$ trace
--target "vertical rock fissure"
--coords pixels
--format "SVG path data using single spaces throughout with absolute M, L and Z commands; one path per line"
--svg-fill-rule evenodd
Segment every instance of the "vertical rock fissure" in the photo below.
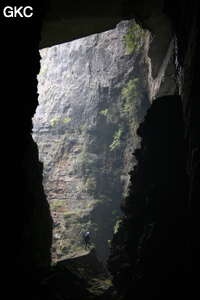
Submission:
M 152 100 L 152 95 L 161 94 L 165 75 L 172 51 L 172 45 L 162 59 L 160 67 L 162 71 L 157 76 L 155 81 L 152 77 L 152 62 L 148 55 L 152 38 L 149 32 L 142 29 L 132 20 L 120 22 L 115 29 L 71 42 L 41 50 L 41 67 L 38 79 L 39 104 L 34 119 L 33 136 L 38 145 L 40 158 L 44 165 L 43 182 L 45 190 L 54 220 L 52 253 L 53 259 L 57 261 L 77 251 L 84 249 L 83 235 L 86 231 L 90 231 L 92 246 L 95 246 L 98 255 L 105 263 L 109 253 L 109 246 L 113 233 L 117 231 L 122 215 L 120 205 L 127 192 L 129 184 L 129 173 L 136 162 L 132 153 L 139 145 L 140 140 L 136 133 L 137 129 L 145 114 Z M 176 88 L 173 83 L 171 93 Z M 157 85 L 151 84 L 157 80 Z
M 136 130 L 149 104 L 147 78 L 148 66 L 145 40 L 150 36 L 138 37 L 136 52 L 128 55 L 125 40 L 125 36 L 129 33 L 129 29 L 135 26 L 134 20 L 122 22 L 113 30 L 50 48 L 41 50 L 41 67 L 38 79 L 39 105 L 34 120 L 33 136 L 39 147 L 40 159 L 44 164 L 43 182 L 54 221 L 54 234 L 52 250 L 54 260 L 58 260 L 75 251 L 82 250 L 84 246 L 82 234 L 86 231 L 90 231 L 92 245 L 96 247 L 98 256 L 105 262 L 109 252 L 109 243 L 122 215 L 120 205 L 128 187 L 129 179 L 129 173 L 135 162 L 131 152 L 139 145 L 139 139 L 136 135 Z

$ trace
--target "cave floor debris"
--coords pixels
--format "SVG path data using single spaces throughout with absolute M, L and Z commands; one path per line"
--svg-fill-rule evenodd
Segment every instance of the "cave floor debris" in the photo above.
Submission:
M 60 261 L 54 266 L 50 268 L 40 268 L 37 272 L 37 278 L 25 287 L 25 291 L 20 291 L 20 300 L 26 299 L 37 300 L 63 300 L 72 299 L 76 300 L 97 299 L 107 300 L 114 299 L 115 291 L 106 269 L 97 256 L 94 247 L 89 251 L 83 251 L 77 252 L 70 257 Z

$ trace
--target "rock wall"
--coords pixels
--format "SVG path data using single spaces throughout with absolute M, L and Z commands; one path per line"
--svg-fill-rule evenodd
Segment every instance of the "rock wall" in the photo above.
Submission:
M 144 121 L 140 125 L 137 132 L 142 139 L 141 144 L 141 148 L 136 150 L 134 154 L 138 161 L 137 164 L 131 173 L 131 184 L 128 195 L 121 206 L 125 216 L 115 237 L 111 246 L 111 252 L 108 265 L 114 276 L 114 281 L 119 290 L 123 295 L 123 299 L 129 299 L 134 291 L 135 299 L 152 299 L 153 296 L 159 298 L 168 299 L 172 294 L 175 298 L 180 297 L 179 293 L 181 289 L 182 279 L 180 275 L 183 270 L 182 262 L 184 258 L 185 251 L 186 227 L 186 199 L 187 189 L 185 169 L 186 168 L 185 159 L 184 124 L 183 119 L 181 98 L 177 96 L 169 96 L 155 99 L 149 110 L 148 110 Z
M 133 55 L 128 55 L 125 45 L 125 36 L 136 24 L 132 21 L 123 21 L 114 30 L 96 35 L 41 51 L 43 58 L 40 71 L 38 88 L 40 105 L 34 119 L 34 137 L 39 146 L 41 159 L 44 163 L 44 184 L 48 199 L 54 212 L 55 227 L 54 232 L 54 244 L 53 248 L 59 258 L 64 255 L 82 245 L 81 231 L 90 230 L 93 236 L 93 240 L 99 249 L 98 253 L 105 259 L 108 254 L 108 247 L 107 242 L 112 238 L 114 220 L 120 216 L 119 205 L 126 193 L 129 182 L 129 171 L 133 165 L 134 159 L 131 153 L 138 145 L 139 140 L 136 135 L 136 130 L 150 102 L 152 102 L 156 95 L 173 94 L 176 88 L 175 77 L 175 68 L 172 61 L 173 45 L 173 39 L 168 32 L 165 43 L 162 36 L 162 48 L 161 55 L 154 47 L 155 36 L 146 32 L 141 43 L 142 48 Z M 131 80 L 137 80 L 135 93 L 132 100 L 135 107 L 130 108 L 122 94 L 123 88 L 127 87 Z M 120 141 L 112 140 L 119 130 L 120 123 L 124 137 Z M 118 151 L 111 151 L 110 145 L 114 146 L 120 143 Z M 148 54 L 149 52 L 154 58 L 157 52 L 157 60 L 151 60 Z M 102 223 L 107 225 L 102 227 Z M 154 63 L 157 69 L 156 73 Z
M 200 188 L 199 184 L 200 172 L 200 122 L 199 120 L 200 104 L 198 96 L 199 85 L 198 81 L 199 75 L 199 55 L 200 45 L 199 40 L 200 34 L 200 30 L 198 21 L 200 16 L 200 4 L 197 0 L 192 2 L 186 1 L 182 2 L 178 1 L 177 5 L 173 11 L 170 11 L 170 7 L 168 8 L 167 13 L 173 21 L 176 37 L 177 65 L 179 84 L 179 92 L 182 98 L 183 104 L 183 112 L 185 123 L 185 135 L 187 154 L 186 163 L 187 161 L 186 173 L 188 186 L 187 207 L 187 232 L 185 257 L 184 280 L 185 287 L 184 290 L 187 297 L 199 297 L 199 292 L 198 287 L 199 283 L 198 274 L 198 270 L 200 265 L 199 252 L 200 251 L 199 230 L 200 226 L 198 214 L 199 215 L 200 204 L 199 200 L 200 196 Z
M 119 207 L 129 184 L 129 173 L 135 162 L 132 152 L 139 144 L 139 140 L 136 134 L 137 127 L 143 118 L 146 110 L 157 94 L 172 94 L 176 88 L 172 58 L 173 48 L 173 39 L 163 54 L 163 61 L 158 57 L 158 72 L 154 80 L 152 76 L 152 62 L 148 55 L 148 51 L 154 38 L 148 32 L 141 34 L 140 48 L 132 54 L 128 54 L 124 36 L 129 33 L 129 29 L 136 27 L 134 20 L 120 22 L 116 29 L 65 44 L 41 50 L 42 57 L 38 88 L 40 104 L 34 117 L 33 135 L 39 147 L 40 158 L 44 165 L 44 187 L 51 207 L 54 220 L 54 230 L 53 257 L 58 260 L 65 255 L 83 247 L 83 232 L 90 230 L 92 241 L 96 246 L 98 255 L 105 261 L 109 253 L 108 244 L 112 237 L 115 223 L 120 217 L 121 213 Z M 166 92 L 164 87 L 168 78 L 172 78 L 170 89 Z M 170 65 L 171 71 L 165 74 Z M 135 28 L 135 35 L 138 34 Z
M 37 82 L 36 77 L 39 71 L 39 61 L 40 57 L 38 51 L 42 21 L 44 14 L 44 2 L 37 3 L 33 4 L 35 10 L 35 14 L 33 18 L 20 20 L 15 18 L 7 18 L 3 17 L 3 7 L 9 4 L 5 1 L 1 1 L 1 19 L 2 33 L 1 38 L 4 45 L 1 49 L 2 60 L 1 63 L 1 71 L 2 77 L 1 82 L 2 88 L 2 92 L 4 99 L 1 105 L 1 109 L 4 116 L 1 120 L 1 126 L 2 130 L 1 139 L 1 168 L 3 176 L 1 182 L 2 198 L 1 205 L 2 213 L 1 222 L 3 247 L 2 251 L 5 255 L 2 260 L 4 275 L 2 287 L 6 287 L 5 293 L 7 298 L 14 298 L 9 294 L 14 291 L 20 281 L 25 281 L 30 279 L 37 265 L 45 265 L 51 262 L 50 246 L 52 242 L 52 222 L 47 201 L 43 190 L 42 181 L 42 169 L 38 157 L 37 147 L 31 136 L 31 129 L 32 125 L 31 120 L 37 105 Z
M 142 137 L 141 149 L 134 151 L 138 162 L 131 174 L 132 183 L 129 193 L 122 206 L 125 216 L 118 229 L 118 233 L 114 236 L 108 266 L 114 277 L 114 282 L 122 299 L 130 299 L 134 293 L 135 299 L 168 299 L 172 298 L 179 299 L 186 298 L 195 299 L 199 297 L 197 269 L 199 265 L 199 222 L 197 216 L 199 209 L 199 186 L 196 181 L 199 176 L 199 117 L 199 102 L 197 98 L 198 59 L 197 54 L 199 47 L 198 39 L 199 29 L 197 22 L 200 10 L 198 1 L 170 2 L 165 1 L 165 11 L 173 22 L 173 27 L 175 38 L 175 53 L 174 62 L 176 66 L 177 81 L 178 85 L 177 96 L 156 99 L 148 111 L 144 122 L 140 124 L 138 135 Z M 147 18 L 146 14 L 141 10 L 138 17 L 143 24 L 150 24 L 151 17 Z
M 38 79 L 39 104 L 34 119 L 33 136 L 39 147 L 40 159 L 44 165 L 44 187 L 51 207 L 54 220 L 54 231 L 53 256 L 58 258 L 83 247 L 83 232 L 89 230 L 91 234 L 92 243 L 96 245 L 98 255 L 105 261 L 108 255 L 108 241 L 112 239 L 114 223 L 121 214 L 119 206 L 127 189 L 129 178 L 128 173 L 135 162 L 131 152 L 139 143 L 136 133 L 137 127 L 149 105 L 148 64 L 145 59 L 147 43 L 149 39 L 149 33 L 141 43 L 142 47 L 133 55 L 127 54 L 125 43 L 125 35 L 130 27 L 135 25 L 134 21 L 123 21 L 113 30 L 40 51 L 42 56 L 40 73 Z M 132 79 L 137 79 L 137 99 L 132 99 L 132 116 L 124 112 L 125 100 L 122 96 L 122 90 Z M 123 124 L 122 135 L 115 146 L 113 143 L 115 134 L 119 132 L 119 124 Z M 113 145 L 113 149 L 109 146 Z
M 23 289 L 27 281 L 37 277 L 34 272 L 37 261 L 32 254 L 30 245 L 34 240 L 35 236 L 29 228 L 35 228 L 38 219 L 46 220 L 48 225 L 41 235 L 40 241 L 47 236 L 50 241 L 51 233 L 51 224 L 47 205 L 43 205 L 45 197 L 41 196 L 42 201 L 36 201 L 27 186 L 27 178 L 24 167 L 24 155 L 31 146 L 35 157 L 37 173 L 37 180 L 41 183 L 41 166 L 38 162 L 35 146 L 31 139 L 31 119 L 37 105 L 37 84 L 36 75 L 39 71 L 39 56 L 38 52 L 42 22 L 46 0 L 38 2 L 30 0 L 35 12 L 34 17 L 29 19 L 23 18 L 11 18 L 7 19 L 1 14 L 2 33 L 1 37 L 2 45 L 1 49 L 2 93 L 1 110 L 3 114 L 1 121 L 1 163 L 2 178 L 1 182 L 3 194 L 2 199 L 2 232 L 3 250 L 5 254 L 3 261 L 3 275 L 7 282 L 2 286 L 7 288 L 3 291 L 8 298 L 15 298 L 20 282 Z M 179 80 L 185 121 L 187 176 L 188 187 L 187 200 L 187 240 L 186 254 L 184 258 L 184 269 L 182 273 L 183 280 L 181 287 L 187 298 L 192 299 L 191 294 L 195 292 L 198 300 L 199 280 L 199 209 L 199 118 L 198 81 L 199 65 L 199 1 L 195 0 L 174 1 L 170 0 L 166 1 L 148 0 L 140 1 L 132 0 L 126 2 L 126 11 L 131 13 L 144 27 L 148 27 L 155 35 L 154 44 L 155 54 L 161 51 L 166 52 L 165 40 L 169 46 L 171 27 L 176 34 L 175 46 L 178 51 L 178 72 L 181 76 Z M 44 253 L 44 262 L 48 263 L 50 255 L 48 242 L 38 250 Z M 88 6 L 85 1 L 81 1 L 82 7 L 79 17 L 87 15 Z M 35 206 L 35 202 L 40 206 L 45 207 L 45 211 L 39 208 L 35 210 L 34 218 L 30 218 Z M 57 19 L 62 21 L 62 10 L 58 8 Z M 101 1 L 102 14 L 111 15 L 104 8 Z M 7 2 L 3 0 L 0 5 L 2 11 Z M 20 291 L 20 299 L 28 299 Z M 27 5 L 27 1 L 20 0 L 21 5 Z M 26 280 L 21 276 L 22 272 L 26 274 Z M 157 72 L 157 67 L 153 73 L 155 79 Z M 15 296 L 9 297 L 9 295 L 13 291 Z M 167 30 L 162 35 L 162 28 Z M 51 30 L 46 34 L 51 36 Z M 153 59 L 158 59 L 156 54 Z M 36 236 L 40 235 L 38 230 Z M 59 40 L 64 41 L 64 37 Z M 26 254 L 25 258 L 22 253 Z

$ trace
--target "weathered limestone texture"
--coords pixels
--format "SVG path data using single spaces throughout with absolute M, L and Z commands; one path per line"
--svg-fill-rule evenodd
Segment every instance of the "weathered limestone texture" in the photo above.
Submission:
M 38 79 L 39 104 L 34 120 L 33 136 L 39 146 L 40 158 L 44 165 L 44 187 L 51 207 L 54 220 L 54 238 L 53 251 L 58 259 L 84 245 L 81 232 L 88 230 L 91 232 L 92 242 L 96 245 L 98 254 L 105 261 L 108 254 L 108 240 L 111 240 L 116 217 L 120 214 L 119 207 L 127 188 L 129 177 L 128 173 L 135 162 L 131 152 L 138 144 L 139 140 L 136 134 L 137 127 L 149 105 L 148 92 L 148 65 L 145 60 L 146 54 L 146 38 L 142 41 L 140 49 L 133 55 L 126 54 L 125 35 L 134 21 L 123 21 L 113 30 L 42 50 L 41 70 Z M 122 96 L 122 90 L 132 79 L 137 79 L 137 99 L 132 99 L 132 116 L 124 112 L 125 100 Z M 113 142 L 114 136 L 119 129 L 119 124 L 123 124 L 123 131 L 117 145 L 111 150 L 110 146 Z M 111 212 L 115 210 L 115 215 Z
M 43 50 L 41 52 L 42 57 L 38 88 L 40 105 L 34 118 L 34 137 L 39 146 L 41 160 L 44 164 L 44 184 L 46 193 L 53 212 L 54 222 L 54 234 L 53 253 L 58 259 L 82 246 L 82 231 L 91 230 L 93 241 L 97 247 L 97 252 L 105 262 L 108 252 L 108 242 L 112 237 L 114 225 L 120 215 L 119 206 L 126 192 L 129 181 L 129 172 L 135 163 L 131 152 L 139 145 L 139 140 L 136 134 L 137 127 L 142 120 L 147 108 L 157 94 L 172 94 L 176 88 L 174 72 L 175 68 L 171 68 L 171 73 L 166 74 L 168 66 L 172 65 L 173 39 L 160 59 L 158 50 L 154 49 L 157 54 L 157 63 L 159 70 L 155 80 L 152 76 L 152 69 L 153 65 L 148 55 L 153 38 L 147 31 L 141 38 L 139 49 L 128 55 L 124 37 L 136 24 L 134 20 L 121 22 L 117 25 L 116 29 Z M 134 81 L 135 90 L 130 90 L 131 96 L 131 103 L 123 89 L 131 85 L 131 80 Z M 168 91 L 164 90 L 163 85 L 168 85 Z M 167 79 L 171 78 L 170 85 Z M 118 141 L 117 135 L 121 134 Z

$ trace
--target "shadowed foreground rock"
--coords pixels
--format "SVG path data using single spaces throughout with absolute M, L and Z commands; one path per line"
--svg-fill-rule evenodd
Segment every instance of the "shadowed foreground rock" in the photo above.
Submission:
M 169 96 L 156 99 L 147 113 L 137 132 L 141 139 L 141 148 L 136 150 L 134 154 L 139 162 L 130 174 L 131 186 L 130 184 L 129 194 L 125 199 L 121 206 L 125 215 L 117 233 L 114 237 L 111 250 L 108 267 L 114 277 L 113 281 L 118 290 L 121 295 L 120 299 L 127 300 L 131 299 L 131 296 L 134 292 L 134 299 L 144 300 L 155 299 L 182 299 L 184 290 L 182 284 L 185 278 L 183 278 L 185 257 L 186 215 L 185 211 L 187 186 L 185 178 L 185 157 L 184 130 L 182 114 L 182 105 L 180 96 Z
M 56 265 L 50 268 L 38 268 L 36 272 L 36 276 L 33 274 L 35 281 L 30 280 L 31 283 L 19 288 L 16 299 L 47 300 L 54 300 L 58 299 L 62 300 L 69 299 L 113 299 L 114 290 L 105 268 L 97 256 L 94 247 L 89 251 L 80 251 L 68 257 L 64 260 L 59 261 Z

